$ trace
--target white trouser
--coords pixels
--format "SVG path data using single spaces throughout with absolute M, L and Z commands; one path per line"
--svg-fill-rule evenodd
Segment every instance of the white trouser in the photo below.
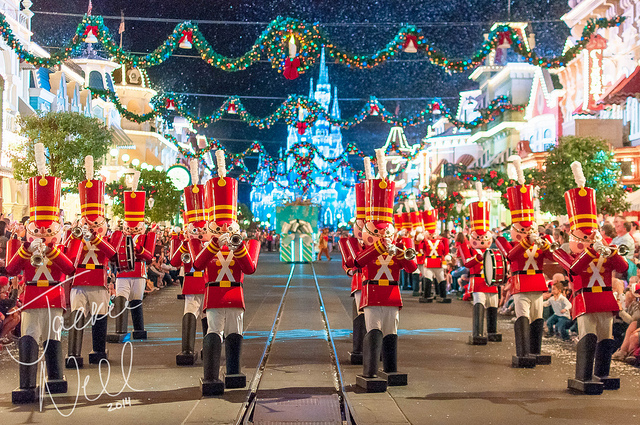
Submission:
M 125 297 L 128 301 L 135 300 L 143 300 L 144 291 L 146 286 L 146 278 L 130 278 L 126 277 L 122 278 L 118 277 L 116 280 L 116 296 L 121 296 Z
M 514 306 L 517 319 L 518 318 L 523 316 L 529 318 L 530 322 L 532 322 L 543 317 L 543 300 L 541 292 L 525 292 L 521 293 L 513 294 L 514 302 Z
M 384 336 L 391 334 L 397 334 L 397 330 L 399 321 L 399 307 L 379 306 L 369 306 L 364 308 L 365 322 L 367 332 L 376 329 L 381 330 Z
M 206 310 L 206 315 L 208 323 L 208 333 L 216 333 L 223 339 L 225 335 L 227 335 L 235 333 L 241 335 L 243 334 L 243 320 L 244 310 L 241 308 L 210 308 Z
M 28 335 L 33 337 L 38 344 L 48 339 L 61 341 L 61 333 L 63 326 L 63 309 L 59 308 L 39 308 L 37 309 L 26 309 L 21 311 L 21 329 L 22 335 Z
M 597 341 L 608 339 L 612 339 L 612 334 L 613 314 L 610 312 L 600 312 L 598 313 L 587 313 L 582 315 L 577 318 L 578 331 L 579 335 L 579 339 L 581 339 L 587 334 L 592 333 L 597 336 Z
M 192 313 L 197 318 L 201 318 L 205 317 L 203 313 L 202 309 L 204 298 L 204 294 L 189 294 L 184 296 L 185 302 L 184 310 L 183 315 L 188 313 Z
M 85 316 L 100 315 L 107 315 L 109 303 L 109 293 L 105 287 L 101 286 L 76 286 L 71 289 L 70 296 L 71 311 L 83 310 Z
M 445 280 L 444 268 L 428 268 L 424 266 L 423 267 L 423 277 L 427 278 L 428 279 L 434 280 L 439 283 Z
M 358 290 L 353 293 L 353 294 L 357 312 L 359 314 L 357 315 L 364 314 L 364 312 L 360 309 L 361 295 L 361 290 Z
M 473 292 L 472 295 L 473 303 L 474 305 L 478 303 L 482 304 L 485 308 L 494 307 L 498 308 L 498 300 L 499 302 L 498 294 L 496 293 Z

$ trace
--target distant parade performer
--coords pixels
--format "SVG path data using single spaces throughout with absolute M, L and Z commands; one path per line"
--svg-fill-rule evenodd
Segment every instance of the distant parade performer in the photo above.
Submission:
M 66 247 L 60 245 L 63 235 L 60 214 L 61 178 L 46 175 L 44 144 L 35 143 L 35 158 L 38 175 L 28 179 L 29 219 L 26 225 L 26 243 L 13 238 L 7 243 L 6 262 L 6 272 L 13 277 L 24 272 L 25 287 L 21 317 L 21 325 L 22 335 L 18 342 L 19 358 L 19 387 L 12 392 L 12 404 L 34 403 L 39 400 L 39 389 L 37 385 L 37 378 L 39 354 L 38 342 L 43 341 L 44 359 L 46 364 L 47 378 L 45 388 L 50 394 L 67 393 L 67 382 L 63 374 L 63 359 L 61 339 L 63 320 L 63 311 L 66 306 L 64 290 L 65 275 L 72 275 L 75 270 L 72 260 L 81 247 L 81 240 L 75 240 Z
M 507 241 L 504 237 L 496 237 L 496 244 L 502 254 L 510 262 L 511 278 L 511 292 L 513 296 L 516 319 L 514 326 L 516 350 L 516 355 L 512 357 L 512 366 L 519 368 L 531 368 L 539 364 L 551 364 L 551 355 L 541 354 L 542 339 L 544 331 L 543 306 L 542 294 L 549 290 L 542 270 L 545 258 L 552 260 L 550 248 L 553 241 L 551 237 L 543 238 L 538 233 L 534 210 L 534 188 L 530 185 L 526 185 L 519 157 L 513 163 L 516 173 L 516 178 L 519 184 L 513 187 L 507 188 L 507 193 L 512 222 L 510 231 L 512 242 Z
M 587 187 L 581 164 L 576 161 L 570 164 L 578 187 L 565 192 L 565 200 L 571 228 L 570 244 L 571 254 L 559 249 L 554 251 L 554 258 L 569 272 L 573 293 L 571 314 L 578 323 L 579 341 L 576 348 L 576 377 L 568 380 L 568 388 L 586 394 L 600 394 L 605 390 L 614 390 L 620 388 L 620 380 L 609 376 L 611 358 L 616 345 L 612 337 L 613 319 L 620 309 L 612 291 L 612 272 L 627 273 L 629 263 L 618 253 L 631 247 L 606 246 L 598 229 L 595 190 Z
M 79 184 L 79 194 L 81 210 L 81 219 L 71 231 L 69 242 L 70 246 L 80 241 L 81 250 L 76 260 L 76 273 L 73 278 L 70 296 L 73 324 L 69 331 L 68 352 L 64 365 L 68 368 L 83 367 L 82 351 L 83 331 L 89 319 L 92 323 L 92 340 L 93 350 L 89 355 L 89 364 L 98 364 L 101 359 L 107 359 L 106 343 L 108 310 L 110 298 L 107 286 L 107 270 L 110 260 L 116 253 L 116 247 L 120 246 L 122 239 L 122 232 L 117 232 L 108 238 L 104 199 L 105 185 L 103 179 L 94 179 L 93 157 L 88 155 L 85 159 L 86 180 Z
M 447 263 L 450 259 L 448 239 L 437 235 L 438 210 L 433 208 L 428 197 L 425 197 L 425 201 L 422 217 L 424 223 L 425 237 L 420 249 L 424 252 L 423 277 L 425 291 L 420 301 L 429 303 L 433 301 L 431 286 L 435 287 L 436 301 L 440 303 L 451 303 L 451 299 L 447 297 L 445 271 Z
M 485 252 L 492 245 L 492 234 L 490 230 L 490 204 L 484 198 L 481 182 L 477 182 L 476 187 L 478 194 L 479 201 L 469 204 L 471 228 L 470 240 L 457 244 L 458 256 L 463 258 L 465 267 L 469 269 L 470 275 L 470 290 L 473 301 L 473 322 L 472 335 L 469 339 L 469 344 L 476 345 L 486 345 L 488 341 L 501 342 L 502 334 L 497 333 L 497 320 L 498 290 L 497 286 L 490 286 L 486 283 L 483 270 L 483 256 Z M 487 336 L 484 335 L 484 324 L 485 310 L 487 325 Z
M 339 245 L 343 259 L 343 267 L 347 273 L 351 278 L 351 295 L 354 299 L 353 308 L 353 327 L 352 350 L 349 354 L 350 356 L 350 363 L 354 365 L 362 365 L 363 343 L 366 332 L 364 313 L 359 307 L 360 306 L 362 289 L 362 270 L 355 265 L 355 257 L 363 248 L 362 239 L 366 216 L 365 213 L 365 183 L 357 183 L 355 186 L 356 210 L 356 216 L 353 228 L 353 237 L 339 239 Z
M 424 226 L 421 213 L 416 202 L 414 195 L 410 195 L 408 202 L 409 218 L 411 234 L 410 241 L 411 239 L 411 245 L 404 247 L 414 249 L 416 252 L 416 263 L 418 264 L 419 260 L 417 246 L 425 239 Z M 420 266 L 412 273 L 406 273 L 409 277 L 410 282 L 409 289 L 416 290 L 419 292 L 422 281 L 422 271 Z
M 118 273 L 116 280 L 116 296 L 113 302 L 114 306 L 111 314 L 115 319 L 115 333 L 107 334 L 107 341 L 113 343 L 123 343 L 128 333 L 128 314 L 126 310 L 130 310 L 134 329 L 132 335 L 132 339 L 147 339 L 147 333 L 144 326 L 143 306 L 142 302 L 146 283 L 146 264 L 152 260 L 157 236 L 153 228 L 145 235 L 146 225 L 144 220 L 146 192 L 137 190 L 140 172 L 135 170 L 132 183 L 132 191 L 124 191 L 124 222 L 122 226 L 123 239 L 117 250 L 119 263 L 122 268 Z M 119 236 L 113 234 L 114 238 Z
M 195 343 L 197 319 L 201 317 L 203 335 L 207 334 L 207 320 L 203 313 L 205 286 L 208 281 L 206 271 L 197 270 L 192 266 L 196 256 L 201 250 L 204 244 L 210 240 L 211 236 L 207 228 L 210 207 L 212 206 L 210 197 L 206 195 L 206 187 L 199 183 L 198 161 L 193 158 L 190 162 L 190 169 L 193 185 L 184 188 L 185 210 L 185 228 L 183 234 L 172 239 L 171 248 L 171 265 L 177 267 L 184 266 L 184 280 L 182 288 L 185 304 L 182 320 L 182 351 L 176 355 L 176 365 L 193 365 L 197 358 Z
M 208 323 L 208 329 L 203 342 L 203 362 L 204 376 L 200 383 L 203 396 L 223 394 L 225 388 L 242 388 L 246 386 L 246 376 L 240 372 L 240 361 L 243 336 L 243 319 L 245 307 L 243 289 L 244 275 L 255 273 L 260 249 L 259 241 L 251 240 L 246 243 L 242 238 L 237 220 L 237 180 L 226 176 L 225 156 L 222 150 L 216 152 L 218 176 L 207 181 L 206 190 L 212 200 L 208 226 L 212 236 L 197 255 L 192 247 L 191 252 L 195 256 L 194 267 L 197 271 L 206 269 L 208 280 L 206 287 L 204 304 Z M 224 382 L 219 379 L 220 360 L 223 340 L 225 344 L 226 373 Z
M 411 274 L 417 267 L 415 260 L 415 250 L 403 250 L 403 243 L 396 244 L 396 236 L 392 221 L 393 204 L 395 184 L 387 179 L 385 158 L 382 150 L 377 150 L 377 156 L 380 178 L 373 180 L 370 165 L 365 161 L 365 170 L 367 177 L 365 184 L 365 206 L 366 222 L 363 234 L 364 249 L 355 256 L 355 265 L 363 269 L 363 286 L 360 307 L 364 311 L 366 330 L 363 347 L 363 374 L 356 377 L 356 384 L 369 392 L 385 392 L 387 385 L 407 385 L 407 374 L 397 372 L 397 329 L 402 302 L 398 281 L 401 268 Z M 383 372 L 377 370 L 381 352 L 382 352 Z

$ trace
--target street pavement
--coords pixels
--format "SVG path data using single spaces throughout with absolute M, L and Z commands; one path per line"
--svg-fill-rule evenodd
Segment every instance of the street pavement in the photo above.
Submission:
M 356 424 L 574 424 L 637 423 L 640 370 L 620 363 L 613 363 L 612 373 L 621 377 L 621 389 L 598 396 L 575 395 L 566 390 L 566 380 L 574 374 L 575 354 L 572 346 L 553 339 L 544 339 L 545 351 L 552 353 L 552 364 L 531 369 L 511 369 L 511 357 L 515 351 L 511 318 L 500 318 L 499 329 L 503 334 L 503 342 L 471 347 L 467 343 L 471 327 L 471 304 L 456 300 L 451 304 L 421 304 L 408 293 L 404 293 L 404 306 L 400 314 L 399 345 L 399 370 L 409 374 L 409 386 L 391 387 L 386 393 L 368 394 L 355 387 L 355 376 L 363 369 L 349 364 L 348 352 L 351 348 L 352 300 L 349 296 L 350 281 L 343 273 L 337 252 L 333 254 L 333 261 L 302 265 L 279 264 L 276 253 L 262 253 L 256 274 L 245 278 L 245 341 L 242 360 L 243 371 L 251 383 L 263 354 L 285 289 L 290 282 L 256 395 L 255 410 L 251 419 L 256 423 L 339 423 L 337 381 L 331 358 L 332 347 L 325 331 L 316 284 L 317 279 L 341 369 L 346 398 Z M 18 365 L 8 354 L 17 355 L 15 344 L 0 352 L 0 424 L 130 423 L 141 424 L 234 424 L 249 395 L 248 388 L 227 390 L 223 396 L 203 398 L 198 387 L 203 368 L 200 360 L 192 367 L 176 367 L 175 356 L 180 350 L 182 301 L 176 299 L 179 287 L 168 287 L 149 296 L 144 300 L 145 320 L 150 339 L 123 345 L 109 344 L 111 368 L 88 365 L 90 334 L 85 332 L 83 352 L 86 366 L 80 370 L 65 370 L 70 389 L 67 394 L 45 397 L 42 404 L 17 406 L 11 405 L 11 391 L 18 385 Z M 200 328 L 195 348 L 201 348 Z

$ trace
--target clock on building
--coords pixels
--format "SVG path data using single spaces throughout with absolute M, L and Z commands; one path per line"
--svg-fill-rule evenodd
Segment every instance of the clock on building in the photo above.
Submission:
M 177 190 L 182 190 L 191 184 L 191 178 L 190 173 L 188 168 L 182 165 L 174 165 L 168 169 L 167 174 L 173 183 Z

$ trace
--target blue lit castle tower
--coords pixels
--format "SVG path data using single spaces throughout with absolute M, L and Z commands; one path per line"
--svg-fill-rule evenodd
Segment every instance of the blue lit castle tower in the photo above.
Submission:
M 320 155 L 314 156 L 314 164 L 319 168 L 310 175 L 311 187 L 305 192 L 294 183 L 298 174 L 293 170 L 295 161 L 291 155 L 285 163 L 281 162 L 277 171 L 276 182 L 270 181 L 270 171 L 264 167 L 256 176 L 250 196 L 252 213 L 256 219 L 274 225 L 276 207 L 299 198 L 307 199 L 320 207 L 319 225 L 333 228 L 343 222 L 348 222 L 355 215 L 355 196 L 353 187 L 356 179 L 352 171 L 326 161 L 318 157 L 335 158 L 344 154 L 341 131 L 338 126 L 332 126 L 327 120 L 319 119 L 314 125 L 308 127 L 303 135 L 299 134 L 296 125 L 288 125 L 287 149 L 280 149 L 280 156 L 298 143 L 310 143 L 316 147 Z M 324 49 L 321 54 L 319 79 L 315 89 L 313 78 L 311 79 L 309 97 L 314 99 L 329 111 L 332 118 L 340 118 L 340 110 L 337 97 L 337 88 L 334 88 L 332 101 L 332 88 L 329 82 L 328 73 L 325 63 Z M 338 176 L 338 183 L 332 180 Z M 329 175 L 322 175 L 322 171 Z

